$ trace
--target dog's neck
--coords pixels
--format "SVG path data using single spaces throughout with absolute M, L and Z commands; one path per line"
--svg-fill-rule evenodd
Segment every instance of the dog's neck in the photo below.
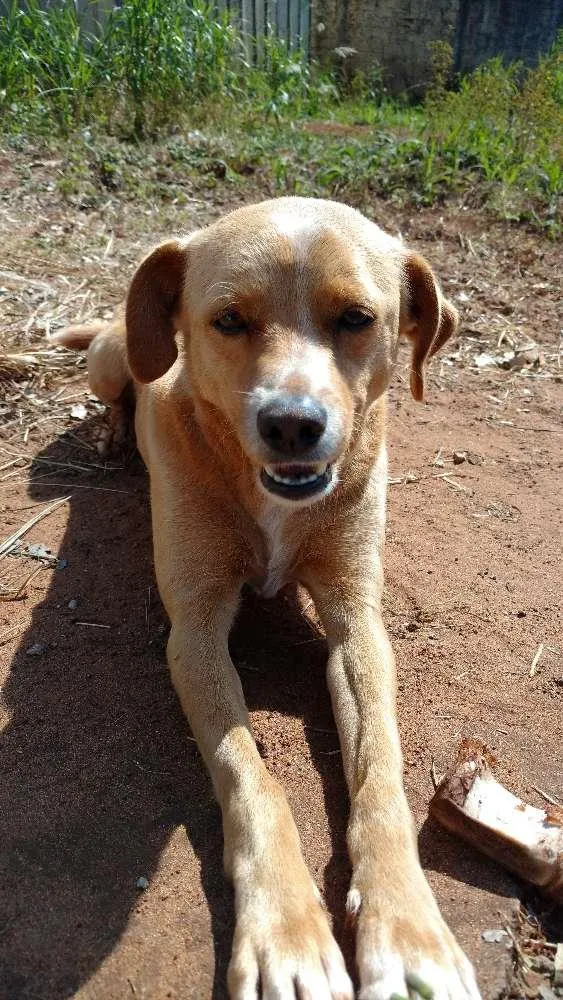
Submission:
M 294 530 L 290 530 L 290 523 L 295 517 L 294 513 L 265 497 L 258 518 L 258 523 L 263 535 L 266 546 L 267 556 L 266 572 L 264 579 L 260 581 L 259 588 L 263 596 L 269 598 L 275 596 L 281 588 L 288 580 L 299 542 L 299 533 Z

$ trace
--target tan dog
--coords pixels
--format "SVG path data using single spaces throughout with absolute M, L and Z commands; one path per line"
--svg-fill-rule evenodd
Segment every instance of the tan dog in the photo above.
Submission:
M 144 260 L 133 278 L 126 306 L 126 337 L 122 321 L 102 330 L 71 329 L 57 338 L 63 344 L 88 347 L 91 389 L 105 402 L 118 405 L 131 379 L 136 393 L 136 438 L 150 474 L 155 559 L 159 590 L 172 624 L 167 655 L 175 688 L 208 767 L 223 814 L 225 867 L 235 887 L 236 927 L 228 980 L 233 1000 L 345 1000 L 354 991 L 315 886 L 303 861 L 297 831 L 281 788 L 268 772 L 254 744 L 239 678 L 228 654 L 228 638 L 243 582 L 251 581 L 270 597 L 292 579 L 308 588 L 325 628 L 329 647 L 328 679 L 351 800 L 348 843 L 354 873 L 346 906 L 357 922 L 357 954 L 362 1000 L 388 1000 L 423 979 L 437 1000 L 476 1000 L 479 996 L 471 967 L 442 919 L 419 864 L 415 831 L 402 786 L 402 761 L 395 715 L 395 667 L 381 616 L 382 560 L 386 494 L 385 399 L 401 334 L 412 342 L 411 388 L 416 400 L 423 397 L 423 364 L 454 332 L 457 313 L 443 297 L 428 264 L 352 209 L 329 201 L 284 198 L 237 210 L 206 229 L 160 246 Z

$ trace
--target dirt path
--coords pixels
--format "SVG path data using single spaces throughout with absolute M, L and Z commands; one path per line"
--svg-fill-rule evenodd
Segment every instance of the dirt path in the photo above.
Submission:
M 18 400 L 3 411 L 1 466 L 22 455 L 34 460 L 1 472 L 0 537 L 7 536 L 53 497 L 71 495 L 70 501 L 31 530 L 25 541 L 44 544 L 66 562 L 65 568 L 43 569 L 28 585 L 28 598 L 0 605 L 0 668 L 3 730 L 0 739 L 0 1000 L 222 999 L 233 922 L 231 894 L 222 872 L 220 819 L 207 777 L 170 686 L 164 656 L 166 625 L 152 575 L 146 478 L 139 459 L 131 456 L 121 469 L 89 468 L 100 461 L 90 447 L 97 420 L 79 371 L 63 393 L 57 380 L 27 383 L 49 405 L 34 429 L 17 422 Z M 401 372 L 390 396 L 390 473 L 385 615 L 398 660 L 400 715 L 408 796 L 420 829 L 420 856 L 445 914 L 477 966 L 485 1000 L 496 1000 L 505 985 L 510 956 L 504 945 L 484 943 L 481 932 L 510 922 L 519 896 L 538 901 L 498 867 L 427 821 L 432 760 L 439 774 L 451 760 L 462 735 L 481 736 L 499 759 L 499 775 L 512 789 L 539 805 L 538 788 L 563 799 L 563 654 L 560 609 L 561 456 L 561 380 L 556 370 L 555 249 L 528 234 L 452 215 L 444 223 L 437 214 L 396 219 L 383 207 L 386 224 L 400 229 L 431 259 L 465 313 L 462 337 L 433 368 L 425 407 L 409 401 Z M 262 754 L 288 793 L 309 863 L 350 955 L 342 914 L 349 873 L 345 847 L 346 793 L 324 675 L 324 645 L 289 593 L 270 603 L 247 599 L 231 642 Z M 524 367 L 478 366 L 475 357 L 500 354 L 532 337 L 544 354 Z M 41 281 L 41 267 L 19 242 L 12 269 Z M 74 232 L 58 246 L 52 282 L 71 265 Z M 9 558 L 0 563 L 4 581 L 34 562 Z M 16 292 L 10 297 L 9 327 L 24 327 L 26 300 L 19 321 Z M 115 268 L 106 286 L 110 303 L 124 279 Z M 478 464 L 453 464 L 452 451 L 469 452 Z M 69 418 L 76 401 L 86 404 L 87 419 Z M 544 648 L 533 677 L 529 670 L 540 643 Z M 501 331 L 512 338 L 496 349 Z M 123 253 L 134 255 L 124 235 Z

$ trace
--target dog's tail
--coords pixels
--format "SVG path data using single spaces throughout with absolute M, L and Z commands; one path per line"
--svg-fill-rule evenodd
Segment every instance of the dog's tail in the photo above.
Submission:
M 72 325 L 57 332 L 51 337 L 51 343 L 75 350 L 88 351 L 88 379 L 92 392 L 108 405 L 112 405 L 119 401 L 132 378 L 127 359 L 124 322 L 118 313 L 114 319 L 109 321 L 95 320 L 90 323 L 81 325 Z
M 72 325 L 64 328 L 51 335 L 50 342 L 56 344 L 75 350 L 87 350 L 91 343 L 97 335 L 108 327 L 108 322 L 102 320 L 80 325 Z

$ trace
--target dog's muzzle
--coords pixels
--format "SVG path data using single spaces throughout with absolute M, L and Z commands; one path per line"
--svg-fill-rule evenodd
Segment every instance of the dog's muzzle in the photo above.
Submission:
M 270 493 L 286 500 L 301 501 L 320 497 L 330 487 L 333 477 L 332 460 L 332 450 L 327 426 L 329 422 L 326 408 L 318 401 L 309 396 L 297 396 L 280 394 L 271 399 L 258 410 L 257 417 L 257 428 L 262 444 L 267 446 L 268 459 L 262 467 L 260 475 L 262 486 Z

